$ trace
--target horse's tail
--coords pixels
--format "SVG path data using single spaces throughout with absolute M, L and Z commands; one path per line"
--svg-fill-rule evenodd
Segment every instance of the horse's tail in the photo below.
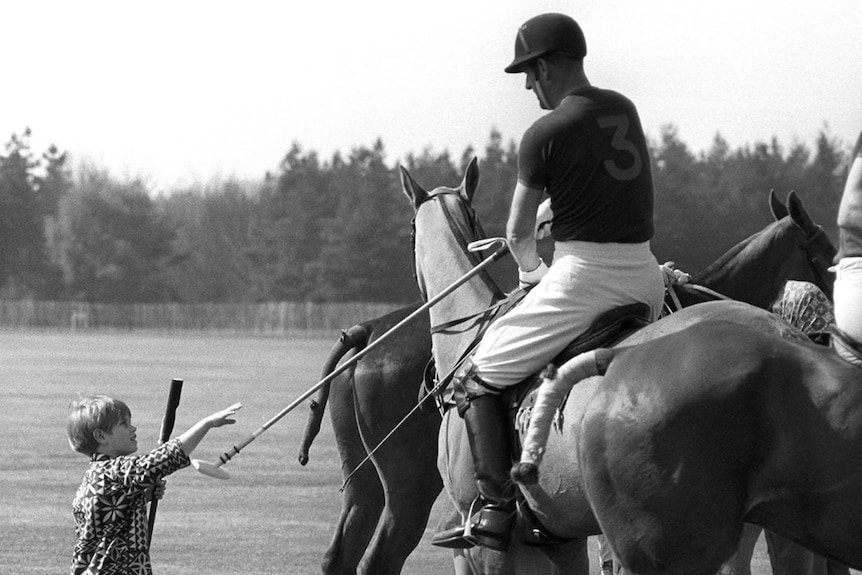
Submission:
M 512 467 L 510 474 L 513 480 L 523 484 L 535 484 L 538 480 L 538 469 L 547 443 L 555 413 L 575 384 L 587 378 L 598 375 L 604 375 L 613 359 L 615 354 L 614 348 L 599 348 L 577 355 L 556 369 L 552 365 L 542 373 L 543 382 L 540 386 L 530 419 L 527 432 L 523 442 L 521 460 Z
M 298 457 L 299 463 L 304 466 L 309 460 L 309 451 L 311 444 L 319 433 L 323 416 L 329 396 L 331 381 L 320 388 L 315 396 L 310 399 L 308 403 L 310 410 L 304 430 Z M 358 324 L 342 332 L 341 336 L 329 353 L 322 372 L 322 379 L 330 375 L 336 368 L 340 360 L 351 350 L 362 350 L 368 343 L 368 330 L 364 324 Z

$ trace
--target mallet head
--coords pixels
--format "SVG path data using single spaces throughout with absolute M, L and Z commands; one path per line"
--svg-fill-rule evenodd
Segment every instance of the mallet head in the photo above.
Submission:
M 220 465 L 213 464 L 213 463 L 201 460 L 193 459 L 190 464 L 199 472 L 203 474 L 214 478 L 226 480 L 230 478 L 230 474 Z

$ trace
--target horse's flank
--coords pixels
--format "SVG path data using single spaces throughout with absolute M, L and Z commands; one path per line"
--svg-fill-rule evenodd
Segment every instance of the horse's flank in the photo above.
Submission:
M 862 371 L 841 361 L 831 349 L 715 318 L 675 333 L 626 349 L 616 357 L 586 409 L 579 448 L 587 492 L 604 531 L 624 563 L 634 573 L 712 574 L 734 550 L 744 521 L 764 526 L 819 553 L 858 568 L 862 567 L 862 549 L 857 538 L 862 531 L 862 473 L 859 461 L 862 439 Z

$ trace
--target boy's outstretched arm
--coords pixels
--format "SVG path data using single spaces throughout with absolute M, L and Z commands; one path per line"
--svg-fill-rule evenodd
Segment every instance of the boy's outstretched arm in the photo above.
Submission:
M 235 423 L 235 419 L 230 418 L 242 407 L 242 403 L 237 403 L 229 407 L 213 414 L 201 420 L 178 437 L 183 447 L 184 452 L 188 456 L 192 453 L 206 434 L 212 428 L 219 427 Z

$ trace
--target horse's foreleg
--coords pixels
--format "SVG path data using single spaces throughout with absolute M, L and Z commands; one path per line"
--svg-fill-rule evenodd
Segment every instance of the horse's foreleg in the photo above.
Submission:
M 588 547 L 588 539 L 582 539 L 552 546 L 537 548 L 543 554 L 544 564 L 537 564 L 532 573 L 544 573 L 572 575 L 591 575 Z M 549 560 L 550 565 L 546 564 Z M 519 568 L 518 573 L 522 572 Z

